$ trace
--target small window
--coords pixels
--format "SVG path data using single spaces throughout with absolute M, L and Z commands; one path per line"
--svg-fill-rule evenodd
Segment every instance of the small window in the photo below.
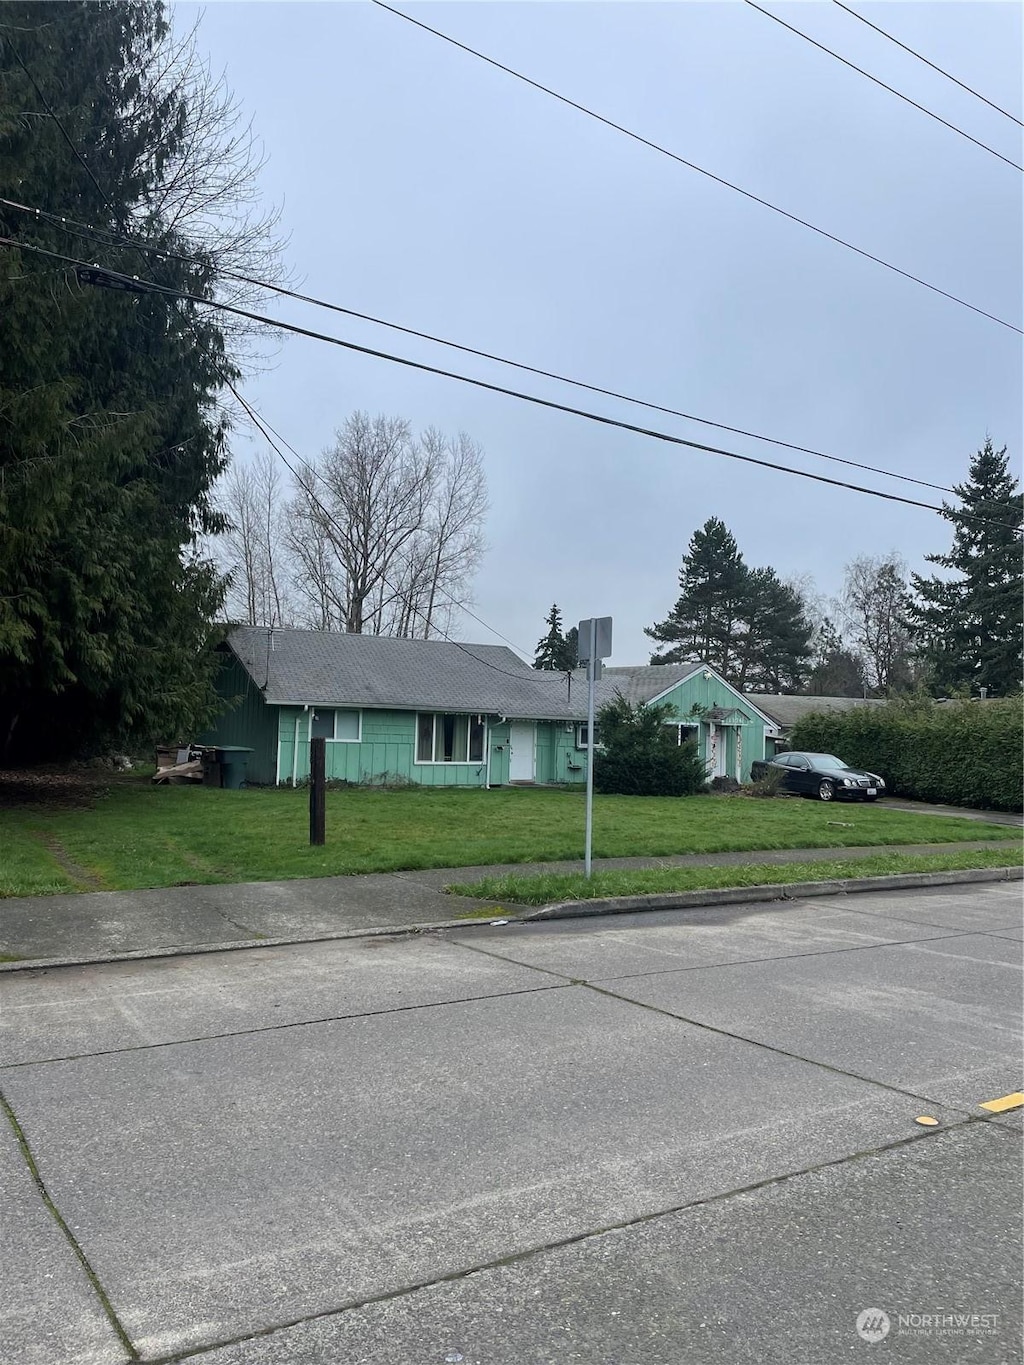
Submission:
M 690 724 L 681 724 L 677 726 L 677 744 L 681 746 L 686 743 L 691 742 L 697 745 L 699 734 L 699 726 Z
M 315 708 L 312 713 L 310 725 L 310 737 L 333 741 L 358 742 L 360 738 L 360 713 L 356 710 L 331 708 Z
M 589 740 L 588 727 L 585 723 L 577 726 L 576 748 L 581 749 L 589 749 Z M 601 742 L 600 737 L 600 729 L 598 725 L 595 725 L 595 744 L 599 747 Z
M 418 716 L 417 731 L 417 752 L 416 756 L 418 762 L 428 762 L 432 760 L 433 754 L 434 718 L 433 714 L 422 714 Z

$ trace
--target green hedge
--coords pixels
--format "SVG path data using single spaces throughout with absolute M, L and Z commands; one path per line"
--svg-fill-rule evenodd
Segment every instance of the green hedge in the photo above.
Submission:
M 806 716 L 794 726 L 789 742 L 793 749 L 836 754 L 851 765 L 880 773 L 892 794 L 937 803 L 1018 811 L 1024 806 L 1022 699 L 1017 697 L 984 702 L 949 702 L 941 704 L 924 700 L 894 702 L 878 707 L 858 707 L 843 713 L 822 712 Z

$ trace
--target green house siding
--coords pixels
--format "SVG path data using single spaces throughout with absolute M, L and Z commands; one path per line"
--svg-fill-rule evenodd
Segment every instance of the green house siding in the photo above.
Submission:
M 657 701 L 671 707 L 673 723 L 698 725 L 698 752 L 708 769 L 709 779 L 715 775 L 714 768 L 724 769 L 724 775 L 749 782 L 751 763 L 765 756 L 765 721 L 741 695 L 733 691 L 714 674 L 707 678 L 701 671 L 679 683 Z M 713 721 L 708 714 L 717 712 L 723 715 L 723 720 Z
M 408 782 L 428 786 L 501 786 L 509 784 L 511 724 L 493 715 L 487 718 L 483 762 L 448 763 L 416 762 L 417 711 L 364 709 L 359 712 L 358 738 L 326 741 L 326 775 L 329 780 L 362 783 Z M 200 743 L 244 746 L 253 749 L 246 780 L 257 786 L 308 780 L 312 710 L 304 706 L 268 705 L 251 677 L 233 656 L 226 656 L 216 685 L 226 710 L 199 739 Z M 711 779 L 716 773 L 749 781 L 752 761 L 773 753 L 776 742 L 765 736 L 765 722 L 752 705 L 716 677 L 699 672 L 677 684 L 658 701 L 670 707 L 672 724 L 693 725 L 697 729 L 698 751 Z M 577 747 L 577 726 L 568 722 L 536 721 L 535 782 L 581 785 L 586 779 L 587 751 Z M 339 733 L 350 728 L 339 722 Z
M 246 781 L 253 785 L 273 785 L 276 779 L 276 760 L 277 730 L 273 709 L 267 706 L 262 695 L 246 671 L 233 656 L 225 654 L 215 684 L 217 695 L 225 702 L 225 709 L 215 722 L 197 738 L 197 743 L 204 745 L 242 746 L 254 749 L 247 764 Z

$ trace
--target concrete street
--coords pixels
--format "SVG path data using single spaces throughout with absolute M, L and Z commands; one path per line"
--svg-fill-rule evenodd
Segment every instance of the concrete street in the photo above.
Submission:
M 462 927 L 402 937 L 383 936 L 5 973 L 0 978 L 0 1164 L 4 1181 L 0 1362 L 10 1365 L 101 1365 L 135 1359 L 226 1365 L 563 1365 L 729 1365 L 750 1361 L 822 1365 L 855 1357 L 911 1362 L 1020 1361 L 1020 1108 L 995 1115 L 978 1106 L 1021 1089 L 1021 884 L 995 883 L 586 919 Z

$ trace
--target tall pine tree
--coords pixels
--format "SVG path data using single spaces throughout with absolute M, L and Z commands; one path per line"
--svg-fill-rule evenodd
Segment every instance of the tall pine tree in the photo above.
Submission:
M 645 630 L 650 637 L 670 647 L 651 655 L 651 664 L 697 661 L 709 664 L 738 688 L 775 692 L 800 690 L 810 667 L 812 627 L 806 616 L 800 593 L 781 581 L 772 568 L 748 568 L 732 534 L 719 518 L 710 518 L 691 538 L 679 575 L 680 595 L 667 619 Z
M 990 438 L 972 458 L 966 482 L 953 486 L 962 503 L 957 509 L 944 503 L 941 515 L 954 526 L 951 551 L 925 557 L 948 572 L 946 577 L 912 575 L 914 595 L 910 619 L 930 671 L 932 690 L 938 695 L 984 687 L 995 697 L 1020 691 L 1022 666 L 1022 596 L 1024 589 L 1021 552 L 1022 496 L 1010 470 L 1006 448 L 996 452 Z
M 577 628 L 573 627 L 568 633 L 563 631 L 561 612 L 557 604 L 553 604 L 545 620 L 548 630 L 545 636 L 538 642 L 533 668 L 543 671 L 569 671 L 577 666 Z
M 208 312 L 153 294 L 118 293 L 81 285 L 72 271 L 30 253 L 7 249 L 0 262 L 0 762 L 71 752 L 95 741 L 126 743 L 187 734 L 211 709 L 214 662 L 206 646 L 223 584 L 197 547 L 220 523 L 211 503 L 211 485 L 225 464 L 226 423 L 216 404 L 223 376 L 238 377 L 222 330 Z M 0 40 L 0 184 L 22 203 L 100 227 L 111 240 L 80 242 L 56 224 L 0 209 L 3 234 L 197 295 L 212 294 L 219 213 L 250 186 L 230 147 L 210 148 L 231 122 L 217 124 L 216 94 L 171 39 L 159 0 L 63 0 L 43 6 L 24 0 L 7 0 Z M 115 239 L 129 229 L 133 241 L 199 258 L 159 260 Z
M 740 690 L 774 693 L 795 692 L 803 688 L 811 664 L 813 628 L 805 614 L 803 601 L 796 590 L 780 580 L 771 567 L 751 570 L 748 574 L 744 601 L 740 611 L 742 630 L 738 647 L 735 681 Z
M 651 654 L 650 663 L 657 664 L 697 661 L 708 663 L 729 679 L 734 675 L 741 616 L 747 589 L 748 571 L 734 538 L 722 521 L 713 517 L 693 533 L 679 573 L 680 595 L 666 620 L 644 629 L 647 636 L 669 647 Z

